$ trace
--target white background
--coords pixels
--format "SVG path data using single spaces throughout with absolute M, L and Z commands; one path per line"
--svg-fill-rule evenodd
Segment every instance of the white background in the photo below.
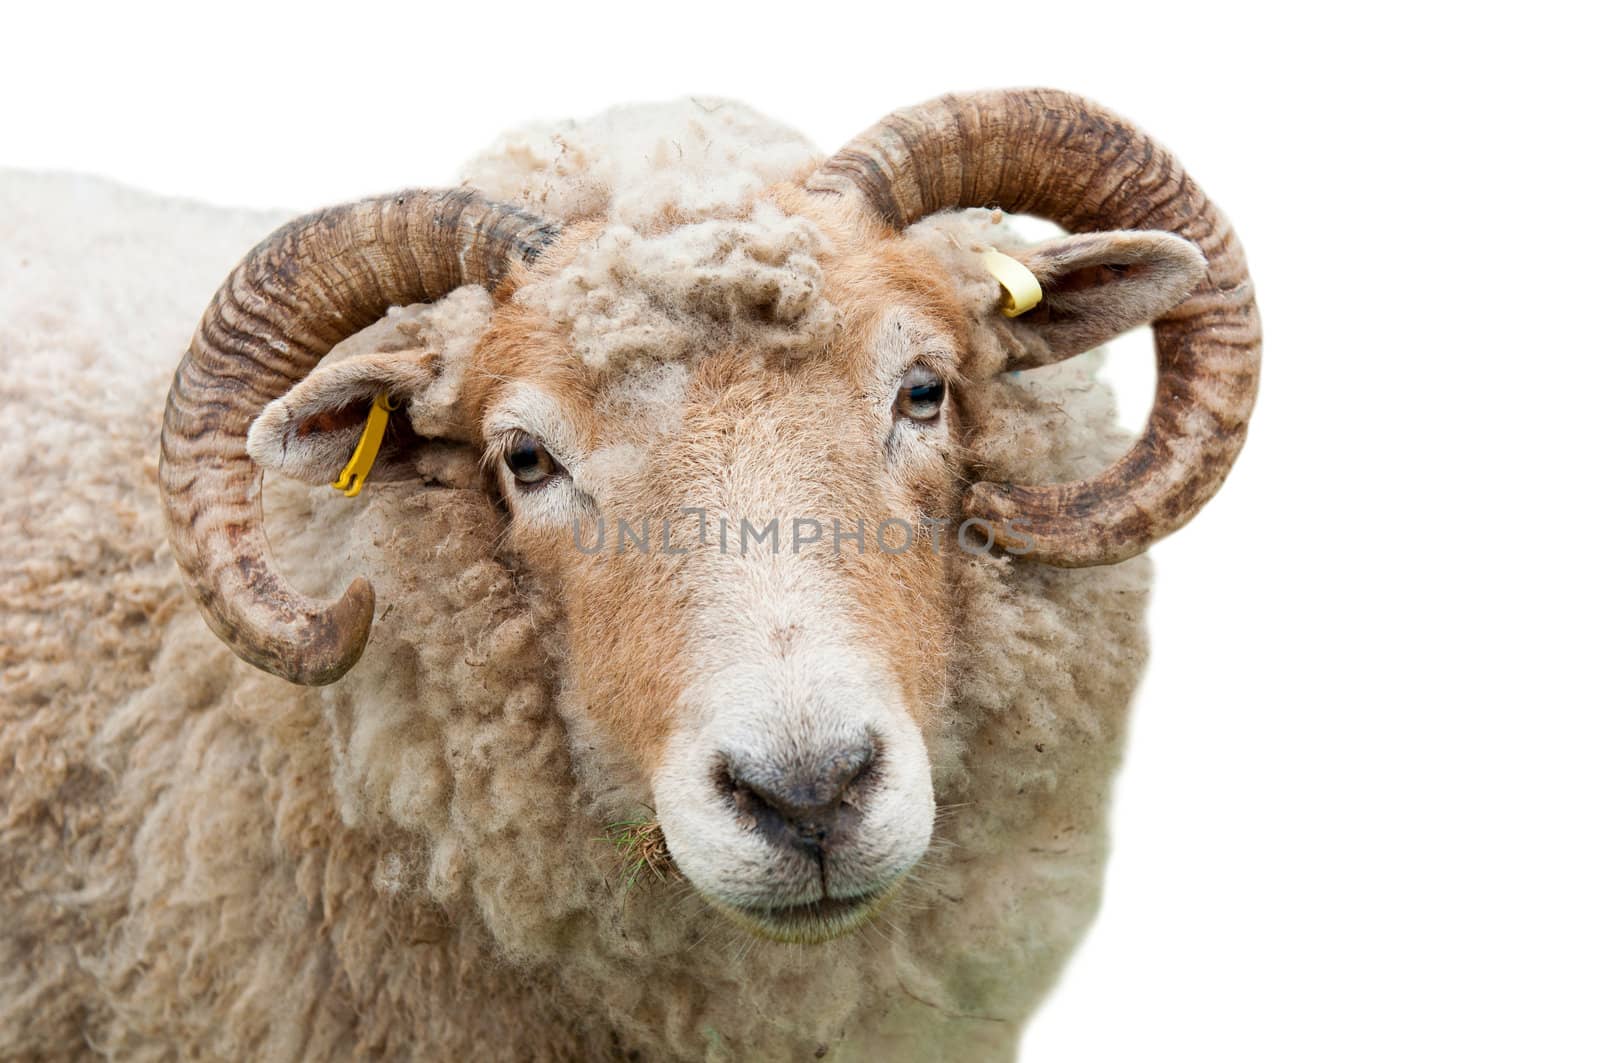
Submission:
M 1153 654 L 1118 792 L 1107 897 L 1098 925 L 1025 1040 L 1024 1060 L 1594 1060 L 1600 1057 L 1599 721 L 1589 665 L 1597 651 L 1593 420 L 1600 393 L 1596 315 L 1595 29 L 1532 2 L 1478 16 L 1475 4 L 1361 6 L 1018 2 L 900 6 L 759 0 L 713 9 L 683 5 L 392 3 L 358 13 L 324 2 L 194 7 L 11 4 L 0 17 L 0 165 L 81 170 L 224 204 L 307 208 L 410 184 L 441 183 L 500 130 L 535 117 L 583 116 L 615 103 L 698 93 L 738 96 L 833 148 L 888 111 L 951 89 L 1040 84 L 1080 91 L 1131 117 L 1173 148 L 1232 217 L 1249 250 L 1267 333 L 1263 390 L 1249 445 L 1221 497 L 1190 527 L 1159 547 Z M 1147 339 L 1118 343 L 1111 370 L 1135 407 L 1151 385 Z

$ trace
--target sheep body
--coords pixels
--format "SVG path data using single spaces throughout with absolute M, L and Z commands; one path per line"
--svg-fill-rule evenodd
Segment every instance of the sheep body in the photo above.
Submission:
M 0 179 L 0 219 L 10 251 L 0 265 L 0 348 L 5 360 L 0 456 L 10 470 L 0 589 L 6 687 L 0 733 L 0 1055 L 332 1059 L 355 1055 L 567 1059 L 1003 1058 L 1093 916 L 1104 861 L 1104 808 L 1141 662 L 1148 562 L 1066 572 L 971 555 L 954 570 L 963 631 L 952 698 L 928 742 L 942 814 L 935 849 L 897 904 L 864 931 L 814 948 L 750 940 L 679 884 L 645 879 L 628 888 L 605 826 L 648 805 L 647 785 L 603 753 L 565 687 L 560 617 L 528 576 L 496 554 L 495 516 L 466 453 L 443 445 L 421 455 L 422 481 L 374 485 L 357 500 L 269 483 L 268 522 L 278 559 L 304 590 L 330 594 L 355 572 L 374 580 L 381 614 L 363 662 L 332 688 L 299 689 L 243 666 L 207 629 L 182 589 L 165 544 L 153 474 L 162 398 L 175 357 L 218 278 L 275 219 L 163 201 L 87 180 L 8 174 Z M 468 168 L 468 182 L 559 217 L 606 207 L 608 226 L 565 313 L 613 282 L 611 316 L 649 324 L 648 302 L 684 260 L 711 261 L 730 205 L 815 159 L 804 140 L 732 103 L 692 101 L 513 133 Z M 1044 483 L 1092 474 L 1126 447 L 1092 356 L 972 389 L 977 451 L 999 478 Z M 345 343 L 335 357 L 393 345 L 468 346 L 487 322 L 488 295 L 468 287 L 429 307 L 407 308 Z M 971 212 L 924 222 L 913 237 L 942 250 L 974 313 L 993 292 L 965 249 L 1011 238 Z M 806 234 L 784 217 L 741 219 L 787 247 L 775 284 L 804 284 Z M 651 358 L 685 337 L 623 342 L 597 323 L 586 358 Z M 651 254 L 662 209 L 702 228 Z M 735 292 L 755 268 L 723 257 L 718 284 Z M 670 377 L 670 358 L 641 380 Z M 795 318 L 824 310 L 798 299 Z M 999 349 L 972 355 L 997 367 Z

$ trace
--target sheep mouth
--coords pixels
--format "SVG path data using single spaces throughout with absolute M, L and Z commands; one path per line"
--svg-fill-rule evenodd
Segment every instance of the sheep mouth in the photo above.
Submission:
M 892 891 L 892 886 L 846 898 L 825 897 L 802 904 L 767 907 L 731 906 L 723 908 L 735 921 L 756 935 L 780 942 L 814 944 L 842 936 L 858 928 L 875 914 L 883 905 Z

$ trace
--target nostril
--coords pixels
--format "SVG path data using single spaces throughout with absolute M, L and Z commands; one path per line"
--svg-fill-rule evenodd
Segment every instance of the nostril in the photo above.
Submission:
M 798 757 L 788 764 L 767 762 L 748 757 L 724 759 L 714 773 L 717 790 L 727 798 L 736 812 L 772 844 L 818 856 L 851 841 L 876 773 L 878 758 L 875 740 L 869 739 L 824 753 Z

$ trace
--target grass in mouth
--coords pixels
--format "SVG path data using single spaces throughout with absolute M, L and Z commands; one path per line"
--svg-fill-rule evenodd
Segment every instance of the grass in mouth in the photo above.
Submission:
M 611 844 L 623 861 L 622 891 L 625 896 L 640 879 L 647 876 L 663 882 L 667 881 L 674 871 L 663 833 L 657 820 L 652 816 L 641 816 L 611 823 L 606 826 L 603 840 Z

